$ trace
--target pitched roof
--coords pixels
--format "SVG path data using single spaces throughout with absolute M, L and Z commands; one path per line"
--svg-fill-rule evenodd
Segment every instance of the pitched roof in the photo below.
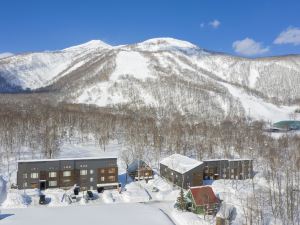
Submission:
M 170 156 L 165 158 L 160 162 L 161 164 L 166 166 L 173 170 L 182 174 L 202 164 L 203 162 L 190 158 L 189 157 L 178 154 L 174 154 Z
M 192 195 L 195 202 L 196 206 L 200 206 L 208 204 L 214 204 L 219 203 L 219 201 L 215 194 L 210 186 L 198 186 L 196 187 L 190 187 L 190 191 Z
M 134 160 L 131 164 L 129 164 L 128 168 L 128 172 L 133 172 L 137 170 L 138 170 L 139 166 L 140 168 L 145 167 L 149 166 L 142 160 L 136 160 L 138 159 Z

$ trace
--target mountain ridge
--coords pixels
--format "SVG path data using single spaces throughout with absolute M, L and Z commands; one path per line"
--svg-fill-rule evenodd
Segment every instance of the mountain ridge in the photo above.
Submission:
M 252 117 L 256 119 L 286 119 L 295 109 L 300 101 L 300 55 L 292 55 L 251 59 L 212 52 L 201 48 L 189 42 L 170 38 L 154 38 L 135 44 L 112 46 L 99 40 L 95 40 L 61 50 L 51 52 L 31 53 L 24 55 L 15 55 L 11 57 L 0 59 L 0 89 L 1 93 L 11 92 L 15 89 L 17 93 L 21 90 L 38 91 L 45 91 L 56 95 L 57 101 L 62 101 L 74 103 L 93 104 L 103 107 L 116 105 L 145 106 L 157 108 L 163 108 L 168 112 L 177 111 L 183 114 L 190 114 L 202 119 L 211 117 L 216 118 L 224 118 L 230 116 L 247 116 L 249 109 L 254 106 L 264 109 L 262 114 L 255 108 Z M 272 112 L 280 115 L 275 117 Z

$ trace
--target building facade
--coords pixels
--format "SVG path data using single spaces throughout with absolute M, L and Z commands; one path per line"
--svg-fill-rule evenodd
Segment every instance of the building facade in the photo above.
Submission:
M 253 160 L 249 159 L 220 159 L 204 160 L 203 162 L 178 154 L 174 154 L 162 160 L 160 164 L 160 175 L 174 184 L 185 189 L 189 188 L 187 187 L 199 186 L 203 185 L 203 180 L 231 179 L 248 179 L 253 177 Z
M 194 159 L 181 155 L 177 154 L 174 154 L 164 159 L 160 162 L 160 175 L 174 184 L 185 189 L 186 189 L 191 186 L 198 186 L 203 184 L 203 163 Z
M 153 175 L 154 175 L 153 171 L 150 166 L 146 164 L 143 160 L 134 160 L 128 167 L 127 171 L 129 176 L 133 179 L 136 180 L 146 180 L 153 179 Z
M 22 160 L 18 161 L 17 184 L 19 189 L 38 188 L 42 190 L 49 188 L 58 188 L 67 189 L 77 184 L 83 190 L 100 190 L 118 187 L 118 175 L 117 158 L 82 158 L 78 159 L 74 158 L 72 159 L 56 159 L 34 160 Z
M 210 186 L 199 186 L 197 187 L 190 187 L 186 196 L 188 204 L 190 205 L 189 210 L 197 214 L 204 214 L 215 215 L 217 212 L 220 205 L 220 201 L 216 196 L 213 190 Z
M 248 179 L 253 177 L 253 160 L 249 159 L 214 159 L 210 160 L 204 160 L 204 166 L 203 179 L 205 180 L 226 179 Z

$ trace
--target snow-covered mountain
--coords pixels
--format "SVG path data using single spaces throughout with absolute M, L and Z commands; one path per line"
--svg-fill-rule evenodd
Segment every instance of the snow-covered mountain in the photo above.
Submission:
M 295 103 L 300 100 L 300 55 L 253 59 L 243 58 L 207 51 L 188 42 L 169 38 L 158 38 L 131 45 L 112 46 L 97 40 L 91 41 L 84 44 L 57 51 L 16 55 L 0 59 L 0 92 L 18 92 L 24 90 L 46 91 L 53 94 L 60 101 L 91 104 L 95 104 L 99 106 L 124 105 L 139 107 L 146 106 L 151 106 L 158 109 L 159 113 L 163 114 L 176 111 L 196 118 L 223 118 L 227 116 L 238 116 L 249 115 L 257 119 L 273 120 L 286 119 L 296 108 Z

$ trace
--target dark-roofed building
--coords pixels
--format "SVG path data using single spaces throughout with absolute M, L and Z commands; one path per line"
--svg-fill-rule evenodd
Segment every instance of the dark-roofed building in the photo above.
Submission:
M 153 179 L 153 171 L 150 166 L 146 164 L 143 160 L 134 160 L 128 167 L 128 171 L 127 169 L 128 174 L 132 179 L 137 180 L 146 180 Z
M 210 186 L 200 186 L 196 187 L 190 187 L 188 192 L 186 196 L 188 201 L 189 201 L 191 206 L 190 209 L 193 212 L 197 214 L 216 214 L 220 204 L 220 201 L 215 194 L 213 190 Z
M 280 121 L 273 124 L 274 127 L 282 130 L 300 130 L 300 121 L 294 120 L 288 120 L 284 121 Z
M 252 178 L 253 176 L 253 160 L 249 159 L 211 159 L 209 160 L 203 160 L 204 166 L 203 180 L 227 179 L 245 179 Z
M 198 186 L 203 184 L 203 167 L 204 169 L 203 163 L 197 160 L 178 154 L 174 154 L 170 156 L 163 159 L 160 163 L 160 175 L 174 184 L 185 189 L 186 189 L 191 186 Z
M 77 184 L 82 190 L 92 189 L 96 189 L 100 190 L 118 187 L 118 173 L 117 158 L 70 158 L 68 159 L 52 159 L 30 160 L 22 160 L 18 161 L 17 184 L 19 189 L 36 188 L 42 189 L 51 188 L 60 188 L 67 189 Z

